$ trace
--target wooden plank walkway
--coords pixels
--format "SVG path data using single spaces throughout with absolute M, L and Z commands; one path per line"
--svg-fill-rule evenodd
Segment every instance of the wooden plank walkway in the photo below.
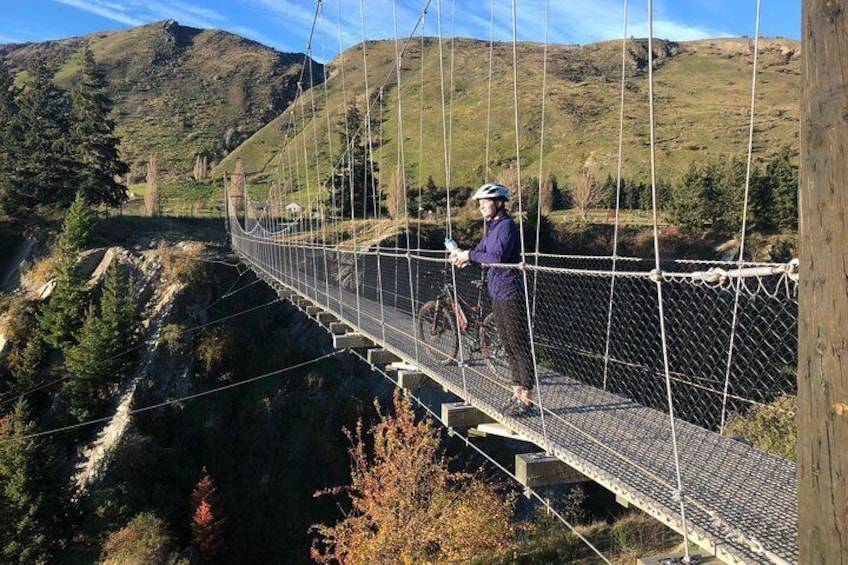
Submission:
M 437 352 L 427 352 L 416 339 L 410 314 L 314 278 L 311 272 L 286 273 L 240 253 L 241 258 L 261 277 L 274 287 L 290 289 L 317 304 L 362 335 L 417 366 L 451 392 L 525 436 L 572 467 L 681 533 L 682 525 L 668 415 L 540 367 L 541 386 L 536 398 L 543 408 L 543 415 L 515 419 L 503 417 L 498 410 L 511 397 L 511 384 L 492 372 L 478 359 L 470 358 L 465 366 L 439 364 Z M 675 420 L 690 540 L 729 563 L 797 563 L 797 505 L 795 464 L 680 420 Z

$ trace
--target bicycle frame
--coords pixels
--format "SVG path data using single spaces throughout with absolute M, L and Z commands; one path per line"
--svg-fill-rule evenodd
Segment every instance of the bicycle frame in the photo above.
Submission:
M 480 352 L 492 371 L 498 374 L 505 372 L 501 370 L 502 350 L 492 312 L 484 316 L 483 301 L 483 290 L 485 283 L 483 279 L 473 281 L 471 285 L 478 289 L 476 304 L 455 293 L 452 282 L 447 277 L 447 273 L 443 272 L 444 278 L 439 292 L 435 298 L 423 304 L 419 312 L 417 336 L 429 346 L 441 364 L 457 361 L 457 354 L 460 346 L 465 343 L 469 353 Z
M 473 314 L 475 322 L 473 326 L 477 331 L 471 336 L 475 341 L 479 341 L 479 329 L 482 325 L 482 303 L 484 282 L 480 280 L 473 283 L 478 289 L 478 293 L 476 305 L 473 305 L 467 300 L 457 293 L 458 301 L 454 299 L 453 285 L 449 282 L 443 284 L 440 296 L 437 299 L 440 303 L 443 299 L 454 313 L 458 328 L 464 333 L 469 333 L 470 326 L 469 319 L 464 309 L 467 309 Z

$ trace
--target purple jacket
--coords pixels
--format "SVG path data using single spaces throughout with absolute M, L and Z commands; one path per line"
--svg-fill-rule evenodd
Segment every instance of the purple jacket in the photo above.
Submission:
M 520 262 L 520 237 L 517 225 L 509 215 L 506 214 L 489 222 L 485 235 L 476 247 L 469 253 L 469 257 L 472 262 L 484 265 L 505 263 L 506 264 L 516 264 Z M 494 300 L 513 300 L 524 296 L 523 276 L 519 269 L 492 268 L 487 270 L 487 286 L 490 297 Z

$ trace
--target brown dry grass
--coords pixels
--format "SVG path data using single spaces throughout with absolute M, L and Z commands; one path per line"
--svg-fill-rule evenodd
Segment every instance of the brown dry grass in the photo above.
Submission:
M 31 281 L 33 287 L 38 288 L 55 277 L 59 260 L 58 250 L 54 249 L 51 254 L 39 259 L 35 260 L 29 272 L 28 277 Z
M 158 250 L 161 261 L 163 280 L 170 283 L 177 282 L 184 284 L 190 284 L 198 279 L 202 274 L 204 267 L 202 260 L 206 247 L 200 242 L 182 242 L 176 245 L 170 245 L 163 239 L 160 243 Z

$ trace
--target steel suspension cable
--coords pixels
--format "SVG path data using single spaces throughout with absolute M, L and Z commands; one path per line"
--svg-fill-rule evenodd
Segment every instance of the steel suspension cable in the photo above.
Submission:
M 456 1 L 452 0 L 451 5 L 451 29 L 450 52 L 449 79 L 445 152 L 446 174 L 446 195 L 447 201 L 446 212 L 447 233 L 452 235 L 452 196 L 451 185 L 452 165 L 453 101 L 455 90 L 455 61 L 456 57 L 455 42 L 455 13 Z M 467 369 L 465 361 L 465 341 L 461 326 L 459 292 L 455 267 L 451 263 L 450 271 L 453 293 L 453 301 L 457 312 L 450 312 L 454 318 L 456 335 L 458 346 L 459 363 L 462 380 L 462 387 L 466 394 L 468 389 L 467 378 Z M 444 120 L 445 110 L 444 105 L 442 111 Z M 438 18 L 441 25 L 441 11 Z M 444 92 L 444 84 L 441 91 Z
M 254 312 L 272 305 L 279 302 L 279 297 L 275 299 L 251 308 L 229 315 L 178 331 L 175 335 L 182 335 L 201 330 L 227 320 L 243 315 Z M 15 393 L 4 398 L 0 394 L 0 407 L 6 406 L 13 401 L 17 401 L 44 389 L 60 383 L 75 378 L 70 373 L 48 382 L 41 384 L 19 393 Z M 107 357 L 106 360 L 113 360 L 124 356 L 139 350 L 147 345 L 155 344 L 159 338 L 149 338 L 139 342 L 139 343 L 120 352 Z M 252 286 L 252 283 L 242 289 L 231 293 L 230 296 L 234 295 Z M 185 319 L 193 318 L 197 315 L 192 315 Z M 220 302 L 224 297 L 215 302 Z
M 288 251 L 290 271 L 288 275 L 289 282 L 292 286 L 299 287 L 300 271 L 296 267 L 298 259 L 297 254 L 297 249 L 292 246 L 288 246 Z M 289 167 L 289 175 L 292 192 L 294 192 L 295 182 L 300 180 L 296 175 L 296 164 L 293 164 L 293 160 L 292 153 L 295 148 L 295 143 L 293 138 L 291 142 L 287 146 L 287 160 Z M 300 220 L 298 217 L 292 220 L 291 232 L 293 237 L 295 232 L 294 228 Z M 294 112 L 290 112 L 291 117 Z
M 314 66 L 310 60 L 309 71 L 309 87 L 311 114 L 311 127 L 313 135 L 315 169 L 316 177 L 316 199 L 319 204 L 319 221 L 321 229 L 324 289 L 325 299 L 324 304 L 329 308 L 330 291 L 328 274 L 329 268 L 327 253 L 326 217 L 325 206 L 321 205 L 322 198 L 319 193 L 322 175 L 320 165 L 320 155 L 318 143 L 318 121 L 315 98 Z M 318 5 L 318 16 L 322 13 L 321 7 L 322 2 L 319 0 Z M 312 52 L 312 42 L 310 38 L 308 50 L 311 55 Z M 316 286 L 320 283 L 317 279 L 315 282 Z M 316 301 L 319 296 L 316 289 Z M 313 24 L 313 35 L 314 33 L 315 24 Z
M 373 137 L 371 125 L 373 118 L 368 74 L 367 53 L 366 45 L 367 39 L 365 28 L 365 0 L 360 0 L 360 15 L 362 42 L 363 72 L 366 106 L 365 119 L 367 142 L 367 149 L 368 161 L 363 170 L 363 180 L 366 197 L 364 202 L 367 203 L 369 184 L 372 192 L 374 218 L 378 225 L 377 246 L 377 293 L 379 302 L 381 326 L 381 341 L 386 342 L 385 327 L 385 316 L 384 295 L 382 281 L 382 266 L 380 250 L 381 245 L 379 232 L 381 204 L 377 191 L 376 177 L 374 167 L 374 156 Z M 382 95 L 383 90 L 382 85 L 378 92 L 379 106 L 380 112 L 379 117 L 382 122 Z M 363 212 L 363 219 L 367 218 L 367 212 Z M 383 153 L 381 148 L 381 159 Z M 380 127 L 382 131 L 382 124 L 381 122 Z
M 541 95 L 540 139 L 538 185 L 537 190 L 537 217 L 535 239 L 534 267 L 539 267 L 541 235 L 542 211 L 542 191 L 548 192 L 544 178 L 544 147 L 546 128 L 546 106 L 548 51 L 549 45 L 548 35 L 550 8 L 550 0 L 546 0 L 545 6 L 544 33 L 543 65 Z M 534 269 L 533 286 L 533 296 L 530 320 L 535 319 L 536 309 L 539 271 Z
M 485 136 L 485 148 L 483 168 L 484 177 L 483 182 L 488 184 L 489 180 L 490 158 L 491 132 L 491 120 L 493 73 L 494 45 L 494 22 L 495 0 L 491 0 L 490 5 L 490 27 L 488 72 L 487 95 L 487 106 Z
M 412 256 L 410 252 L 411 238 L 410 215 L 406 172 L 404 122 L 403 116 L 402 77 L 402 65 L 398 39 L 397 20 L 397 1 L 393 0 L 392 4 L 393 26 L 396 71 L 398 127 L 398 166 L 400 173 L 400 187 L 402 191 L 405 222 L 407 272 L 409 280 L 409 296 L 411 315 L 411 335 L 416 336 L 417 318 L 417 304 L 416 295 L 417 287 L 413 283 L 413 269 Z M 413 338 L 414 353 L 416 361 L 418 358 L 418 340 Z M 423 70 L 423 47 L 422 45 L 421 58 L 421 66 Z M 418 230 L 420 242 L 420 217 Z M 395 260 L 395 266 L 399 265 L 399 261 Z M 396 281 L 399 279 L 396 269 Z
M 298 88 L 300 96 L 300 102 L 301 134 L 303 150 L 304 168 L 308 206 L 304 207 L 309 222 L 308 239 L 311 243 L 315 231 L 314 207 L 312 203 L 311 189 L 312 185 L 311 178 L 311 169 L 309 159 L 308 139 L 305 106 L 305 102 L 303 96 L 302 84 L 299 84 Z M 318 295 L 317 282 L 318 280 L 316 263 L 314 255 L 314 251 L 309 252 L 311 257 L 307 258 L 307 249 L 304 247 L 304 258 L 307 263 L 303 266 L 307 269 L 310 262 L 312 266 L 312 282 L 310 286 L 313 290 L 312 295 L 313 300 L 318 301 Z M 309 296 L 309 287 L 305 291 Z
M 249 384 L 311 365 L 330 357 L 338 355 L 342 351 L 335 351 L 311 360 L 288 367 L 269 372 L 237 382 L 210 389 L 178 398 L 139 408 L 127 410 L 126 415 L 133 415 L 207 396 Z M 0 438 L 0 443 L 14 441 L 19 441 L 38 438 L 76 429 L 112 420 L 115 416 L 98 418 L 62 427 L 29 434 L 15 438 Z
M 668 411 L 677 486 L 677 490 L 672 498 L 679 500 L 684 547 L 685 562 L 690 564 L 688 529 L 685 510 L 685 495 L 678 448 L 675 418 L 671 384 L 671 380 L 663 297 L 663 283 L 660 268 L 660 258 L 657 193 L 656 182 L 656 163 L 654 103 L 653 60 L 653 0 L 648 0 L 648 68 L 649 100 L 650 154 L 650 161 L 653 213 L 653 231 L 657 297 L 658 303 L 658 311 L 668 407 Z
M 330 100 L 328 86 L 329 77 L 324 66 L 324 79 L 322 83 L 322 87 L 324 99 L 327 133 L 327 139 L 329 168 L 330 172 L 328 176 L 331 212 L 333 220 L 333 243 L 336 253 L 336 270 L 338 277 L 338 298 L 339 310 L 341 310 L 343 302 L 343 293 L 341 277 L 341 230 L 335 225 L 337 219 L 335 216 L 336 211 L 341 204 L 337 201 L 337 192 L 330 179 L 334 174 L 333 154 L 334 156 Z M 321 25 L 321 37 L 322 59 L 326 62 L 326 45 L 324 31 L 325 25 Z M 330 277 L 329 271 L 326 276 L 328 281 Z M 324 22 L 322 8 L 322 23 Z M 344 105 L 342 111 L 347 110 Z M 329 292 L 328 294 L 328 305 L 329 303 Z
M 426 5 L 421 14 L 420 55 L 420 67 L 419 76 L 420 80 L 419 113 L 419 135 L 418 154 L 419 158 L 418 171 L 418 183 L 417 202 L 418 222 L 416 238 L 416 256 L 421 257 L 421 242 L 423 203 L 422 197 L 423 185 L 423 175 L 424 153 L 423 149 L 424 129 L 425 77 L 424 73 L 425 63 L 425 31 L 427 8 Z M 420 288 L 420 274 L 419 261 L 415 261 L 415 277 L 414 294 L 418 294 Z M 415 346 L 415 361 L 420 365 L 420 356 L 418 339 L 413 339 Z M 413 308 L 415 315 L 417 315 L 417 310 Z M 417 335 L 413 328 L 413 336 Z
M 447 200 L 446 205 L 446 237 L 452 237 L 450 173 L 450 137 L 447 97 L 445 91 L 445 82 L 444 57 L 442 25 L 442 1 L 438 0 L 437 5 L 437 26 L 440 87 L 441 115 L 443 145 L 444 173 Z M 463 390 L 467 389 L 465 370 L 462 362 L 463 348 L 460 343 L 459 351 L 463 385 Z M 455 304 L 457 299 L 455 270 L 451 265 L 451 280 L 453 284 L 453 300 Z M 461 339 L 459 323 L 454 323 L 457 340 Z M 456 312 L 452 311 L 448 314 L 458 322 L 459 318 Z
M 408 388 L 403 388 L 403 396 L 414 400 L 418 407 L 448 430 L 448 435 L 462 441 L 465 446 L 475 451 L 501 472 L 517 483 L 522 484 L 517 475 L 504 466 L 497 458 L 484 450 L 478 445 L 470 440 L 470 436 L 461 434 L 454 429 L 448 427 L 446 422 L 441 415 L 432 408 L 423 400 L 417 396 Z M 525 492 L 537 499 L 541 505 L 561 522 L 606 564 L 610 565 L 611 563 L 594 544 L 593 544 L 582 534 L 560 513 L 553 508 L 550 499 L 544 497 L 531 487 L 523 486 Z M 379 373 L 397 387 L 401 384 L 387 372 L 376 367 L 374 371 Z M 351 353 L 367 363 L 367 358 L 355 350 L 351 350 Z
M 277 267 L 274 253 L 275 249 L 272 238 L 276 238 L 277 228 L 274 218 L 275 205 L 276 189 L 277 184 L 274 179 L 270 181 L 268 191 L 268 202 L 267 213 L 270 230 L 267 236 L 269 240 L 268 249 L 268 258 L 272 275 L 276 277 L 277 275 Z
M 607 390 L 608 381 L 610 346 L 613 314 L 618 253 L 618 246 L 620 215 L 620 203 L 622 178 L 624 115 L 626 79 L 627 33 L 628 15 L 628 0 L 624 0 L 621 63 L 620 99 L 619 112 L 619 132 L 617 162 L 615 217 L 613 239 L 612 258 L 609 298 L 608 305 L 603 374 L 603 390 Z
M 295 102 L 300 105 L 301 129 L 303 140 L 304 164 L 304 170 L 306 181 L 307 205 L 303 207 L 303 212 L 308 214 L 310 239 L 314 231 L 314 214 L 311 208 L 311 186 L 307 142 L 306 138 L 307 134 L 303 99 L 303 84 L 308 66 L 311 78 L 312 63 L 311 54 L 314 34 L 321 11 L 322 0 L 317 0 L 313 15 L 304 56 L 303 64 L 300 70 L 297 85 L 298 90 Z M 313 285 L 317 280 L 317 269 L 313 255 L 312 259 L 313 271 Z M 303 251 L 305 269 L 308 262 L 305 247 Z M 308 272 L 304 271 L 304 283 Z M 317 286 L 314 293 L 317 302 Z M 308 292 L 308 288 L 304 288 L 304 292 Z
M 757 0 L 756 7 L 754 46 L 748 134 L 747 156 L 742 219 L 739 253 L 737 264 L 737 269 L 740 273 L 743 267 L 746 240 L 750 182 L 752 170 L 753 139 L 754 131 L 755 107 L 757 87 L 760 22 L 760 13 L 761 1 Z M 731 330 L 729 339 L 721 413 L 720 433 L 723 433 L 726 424 L 727 404 L 736 333 L 738 325 L 742 278 L 738 277 L 735 284 L 734 304 L 732 313 Z
M 444 57 L 443 46 L 441 5 L 441 0 L 437 0 L 437 31 L 440 85 L 441 118 L 443 145 L 444 175 L 447 194 L 447 212 L 450 216 L 451 201 L 450 203 L 450 173 L 449 152 L 446 107 Z M 447 223 L 447 237 L 452 237 L 452 226 L 450 222 Z
M 536 395 L 534 402 L 538 404 L 541 420 L 542 431 L 545 443 L 549 444 L 544 404 L 542 398 L 541 382 L 539 378 L 539 373 L 533 328 L 533 321 L 531 315 L 528 282 L 525 259 L 525 242 L 523 220 L 523 197 L 521 171 L 520 144 L 520 128 L 518 90 L 518 65 L 517 12 L 516 0 L 512 0 L 512 35 L 513 111 L 515 140 L 517 189 L 518 193 L 519 231 L 521 262 L 518 266 L 523 279 L 524 291 L 524 303 L 531 357 L 533 366 Z
M 345 150 L 341 158 L 347 160 L 347 183 L 349 191 L 351 230 L 353 240 L 352 249 L 353 259 L 357 325 L 361 327 L 360 277 L 359 273 L 357 245 L 357 233 L 355 217 L 355 201 L 353 191 L 354 183 L 353 158 L 351 154 L 352 140 L 350 134 L 346 76 L 345 69 L 345 58 L 340 54 L 343 54 L 343 32 L 341 2 L 338 2 L 338 37 L 340 58 L 340 69 L 342 81 L 344 124 Z M 342 287 L 342 274 L 340 265 L 339 272 L 339 286 Z M 345 181 L 341 180 L 342 189 L 341 194 L 343 200 Z M 340 310 L 343 310 L 343 303 L 340 303 Z
M 298 135 L 293 135 L 292 145 L 295 179 L 296 184 L 299 193 L 304 185 L 301 177 L 300 166 L 300 154 L 298 146 L 298 139 L 302 136 Z M 303 290 L 306 284 L 306 273 L 301 269 L 297 267 L 296 273 L 299 290 Z M 304 214 L 306 210 L 305 206 L 300 211 L 297 220 L 299 227 L 296 233 L 301 234 L 306 231 L 305 226 Z M 300 262 L 299 252 L 296 246 L 293 251 L 296 263 Z M 303 249 L 303 264 L 306 265 L 305 249 Z M 294 110 L 292 110 L 293 119 L 297 118 Z M 301 285 L 301 278 L 303 278 L 303 282 Z

